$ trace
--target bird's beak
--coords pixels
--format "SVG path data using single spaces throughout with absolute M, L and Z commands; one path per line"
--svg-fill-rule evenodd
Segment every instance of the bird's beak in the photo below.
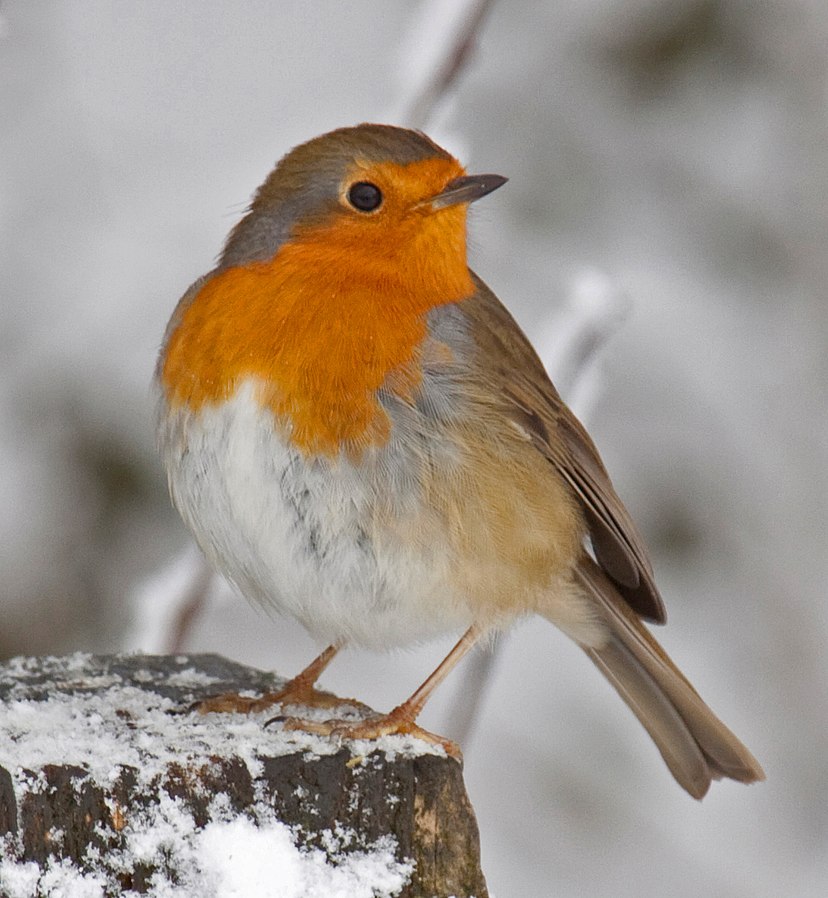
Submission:
M 422 203 L 421 205 L 429 205 L 435 210 L 458 204 L 465 204 L 473 202 L 492 192 L 504 184 L 508 179 L 502 176 L 494 174 L 482 174 L 459 177 L 450 181 L 441 192 Z

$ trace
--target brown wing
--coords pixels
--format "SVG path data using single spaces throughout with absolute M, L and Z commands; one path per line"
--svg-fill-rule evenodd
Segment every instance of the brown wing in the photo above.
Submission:
M 462 309 L 475 325 L 475 337 L 495 386 L 502 391 L 507 413 L 530 435 L 533 443 L 571 486 L 582 506 L 596 560 L 630 606 L 645 619 L 659 623 L 665 622 L 665 610 L 656 586 L 647 549 L 629 514 L 615 491 L 594 444 L 582 425 L 558 395 L 534 349 L 510 314 L 483 282 L 475 276 L 478 292 L 474 298 L 463 303 Z

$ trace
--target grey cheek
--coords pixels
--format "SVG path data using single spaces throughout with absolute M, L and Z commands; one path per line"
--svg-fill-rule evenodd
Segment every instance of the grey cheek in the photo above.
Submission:
M 288 240 L 293 221 L 284 214 L 285 210 L 280 209 L 278 215 L 258 214 L 246 216 L 232 232 L 220 259 L 219 268 L 227 268 L 241 265 L 254 261 L 265 261 L 273 257 L 278 250 Z
M 267 201 L 257 198 L 250 211 L 233 230 L 229 236 L 219 262 L 220 269 L 271 259 L 284 244 L 290 240 L 296 222 L 328 217 L 341 209 L 339 202 L 339 188 L 342 177 L 341 166 L 337 165 L 333 169 L 318 171 L 308 176 L 302 189 Z

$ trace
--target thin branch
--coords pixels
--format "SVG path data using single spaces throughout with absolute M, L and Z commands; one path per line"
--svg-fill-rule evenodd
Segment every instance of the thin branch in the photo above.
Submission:
M 130 604 L 135 618 L 123 641 L 124 650 L 139 650 L 151 653 L 179 653 L 184 648 L 194 623 L 204 612 L 211 589 L 217 577 L 210 568 L 200 550 L 192 541 L 184 551 L 158 572 L 135 589 Z
M 410 127 L 425 128 L 432 119 L 438 106 L 445 100 L 467 66 L 475 48 L 486 16 L 493 4 L 493 0 L 428 0 L 422 7 L 418 23 L 410 35 L 408 57 L 412 62 L 411 67 L 419 70 L 411 73 L 413 84 L 408 97 L 404 97 L 401 103 L 402 113 L 400 119 Z

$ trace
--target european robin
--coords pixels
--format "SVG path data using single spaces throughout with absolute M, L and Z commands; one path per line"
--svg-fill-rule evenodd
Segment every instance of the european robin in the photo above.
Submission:
M 293 616 L 330 647 L 281 692 L 251 705 L 313 697 L 313 683 L 344 644 L 381 648 L 410 643 L 452 630 L 466 633 L 416 693 L 387 715 L 348 724 L 338 720 L 314 728 L 352 738 L 421 731 L 414 722 L 432 691 L 482 636 L 532 612 L 541 615 L 577 642 L 645 726 L 678 783 L 700 799 L 714 777 L 750 782 L 764 778 L 752 754 L 712 712 L 642 623 L 666 619 L 648 553 L 587 432 L 560 398 L 532 347 L 509 313 L 466 262 L 466 207 L 506 182 L 500 175 L 468 175 L 458 161 L 420 132 L 367 123 L 330 132 L 295 148 L 280 161 L 256 193 L 248 212 L 231 232 L 217 266 L 187 290 L 169 322 L 156 373 L 160 402 L 158 435 L 173 500 L 211 564 L 251 601 Z

